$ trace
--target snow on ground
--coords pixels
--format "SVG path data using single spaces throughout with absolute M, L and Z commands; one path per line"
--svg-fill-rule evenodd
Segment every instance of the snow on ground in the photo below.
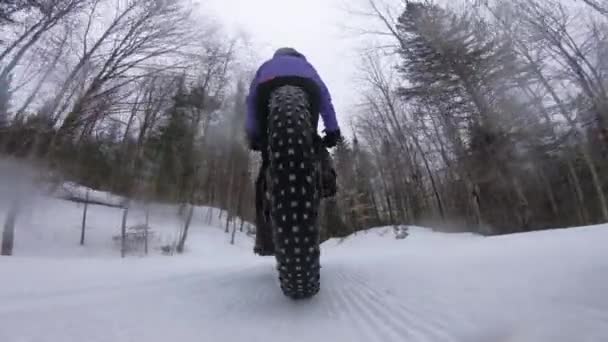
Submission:
M 30 196 L 22 211 L 24 214 L 19 216 L 15 244 L 14 256 L 59 257 L 120 257 L 119 241 L 113 241 L 112 237 L 120 235 L 123 211 L 119 208 L 115 208 L 102 205 L 88 205 L 85 238 L 85 246 L 79 245 L 84 204 L 39 196 Z M 224 230 L 224 220 L 219 219 L 220 210 L 204 207 L 195 207 L 193 217 L 192 230 L 199 230 L 190 236 L 188 246 L 190 254 L 214 255 L 214 250 L 230 241 L 230 235 L 216 233 Z M 157 205 L 150 205 L 149 226 L 151 230 L 150 254 L 156 255 L 160 254 L 160 246 L 170 244 L 176 241 L 180 230 L 184 225 L 185 215 L 179 217 L 177 206 Z M 126 227 L 131 227 L 145 224 L 146 209 L 142 204 L 134 204 L 129 212 Z M 235 239 L 237 246 L 241 246 L 247 240 L 254 239 L 239 231 Z M 203 245 L 197 242 L 201 237 L 206 240 Z M 139 250 L 135 255 L 142 255 L 144 250 Z M 240 221 L 237 221 L 237 230 L 240 226 Z
M 155 250 L 149 257 L 131 256 L 122 260 L 110 237 L 120 231 L 121 209 L 91 205 L 86 246 L 78 246 L 82 204 L 36 196 L 18 222 L 14 257 L 0 257 L 0 342 L 58 341 L 147 341 L 458 341 L 469 342 L 608 341 L 608 225 L 485 238 L 469 234 L 442 234 L 413 226 L 407 239 L 396 240 L 391 228 L 376 228 L 345 239 L 327 241 L 322 248 L 322 290 L 314 299 L 294 302 L 280 294 L 273 259 L 257 257 L 251 254 L 252 238 L 243 233 L 237 234 L 236 245 L 231 245 L 215 212 L 212 222 L 208 224 L 205 208 L 196 209 L 186 255 L 165 257 Z M 182 222 L 170 206 L 154 206 L 149 224 L 168 241 Z M 139 224 L 143 219 L 143 210 L 135 210 L 129 224 Z

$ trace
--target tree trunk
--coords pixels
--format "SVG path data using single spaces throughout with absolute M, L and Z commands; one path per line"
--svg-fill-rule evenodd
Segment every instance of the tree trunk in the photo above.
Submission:
M 358 225 L 357 214 L 355 209 L 356 207 L 356 203 L 355 199 L 351 196 L 349 203 L 351 209 L 349 210 L 350 214 L 351 227 L 351 231 L 358 231 Z
M 209 206 L 207 212 L 207 224 L 211 226 L 213 214 L 213 210 L 212 206 Z
M 545 176 L 542 171 L 538 171 L 537 174 L 543 185 L 547 194 L 548 199 L 549 199 L 552 212 L 552 215 L 556 217 L 559 216 L 559 211 L 557 203 L 553 189 L 551 185 Z
M 236 210 L 237 216 L 241 218 L 241 223 L 240 230 L 242 231 L 243 224 L 242 223 L 244 215 L 242 212 L 243 204 L 245 196 L 245 191 L 247 184 L 247 172 L 243 170 L 240 177 L 239 186 L 237 189 L 238 193 L 237 202 L 237 206 Z
M 230 209 L 227 209 L 225 229 L 225 233 L 229 233 L 229 228 L 230 222 L 231 222 L 233 218 L 229 210 Z
M 177 252 L 181 254 L 184 250 L 186 240 L 193 215 L 194 210 L 194 206 L 190 205 L 189 211 L 186 220 L 183 231 L 181 235 L 180 240 L 177 247 Z
M 145 230 L 144 249 L 145 255 L 149 254 L 148 253 L 148 248 L 149 228 L 149 214 L 150 212 L 149 207 L 150 206 L 146 205 L 145 222 Z
M 84 206 L 83 212 L 81 230 L 80 243 L 81 247 L 85 242 L 85 238 L 86 224 L 88 207 L 89 199 L 89 189 L 87 189 Z
M 585 161 L 591 174 L 594 187 L 599 200 L 600 207 L 604 221 L 608 223 L 608 203 L 605 196 L 600 178 L 595 164 L 586 146 L 582 146 L 581 149 L 582 154 Z
M 123 213 L 121 228 L 121 257 L 124 258 L 126 254 L 126 229 L 129 206 L 128 206 L 124 208 Z
M 232 233 L 231 238 L 230 244 L 231 243 L 233 246 L 235 242 L 236 226 L 237 225 L 233 225 Z
M 376 224 L 374 225 L 378 226 L 382 225 L 382 220 L 380 214 L 379 208 L 377 204 L 376 195 L 374 190 L 372 187 L 372 192 L 370 195 L 371 200 L 374 211 L 374 213 L 376 220 Z
M 470 181 L 466 179 L 466 187 L 468 192 L 469 192 L 468 196 L 470 200 L 470 204 L 473 211 L 473 215 L 474 223 L 476 227 L 476 231 L 480 233 L 485 233 L 482 230 L 482 226 L 483 222 L 482 219 L 482 215 L 480 207 L 480 196 L 479 192 L 480 192 L 478 185 L 474 184 Z
M 532 214 L 529 207 L 529 202 L 524 192 L 520 182 L 514 176 L 511 182 L 513 186 L 519 202 L 519 208 L 520 226 L 522 231 L 527 231 L 530 227 L 531 216 Z
M 3 233 L 2 236 L 2 243 L 0 255 L 6 256 L 10 256 L 13 254 L 14 240 L 16 220 L 18 215 L 19 209 L 19 204 L 16 200 L 11 206 L 5 220 Z
M 225 200 L 223 207 L 225 208 L 226 212 L 226 218 L 225 233 L 229 233 L 229 224 L 233 217 L 231 205 L 233 195 L 232 193 L 234 189 L 233 188 L 235 184 L 234 173 L 235 168 L 234 155 L 234 149 L 233 149 L 229 160 L 228 169 L 228 188 L 226 189 Z
M 580 184 L 580 180 L 578 176 L 575 168 L 572 162 L 568 159 L 567 163 L 571 181 L 574 188 L 575 195 L 578 203 L 578 214 L 581 225 L 585 225 L 589 222 L 588 219 L 588 214 L 585 205 L 584 193 L 583 192 Z
M 430 168 L 429 163 L 423 151 L 417 138 L 413 136 L 413 140 L 420 154 L 425 166 L 425 168 L 429 177 L 433 191 L 437 204 L 440 215 L 442 222 L 445 221 L 445 215 L 442 200 L 436 185 L 435 179 L 433 174 Z
M 386 199 L 389 213 L 389 216 L 390 224 L 395 224 L 396 222 L 393 214 L 393 210 L 389 192 L 385 192 Z

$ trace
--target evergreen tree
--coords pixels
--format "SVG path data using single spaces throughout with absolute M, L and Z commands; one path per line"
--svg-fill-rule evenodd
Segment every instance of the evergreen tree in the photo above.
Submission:
M 519 148 L 516 154 L 516 148 L 526 144 L 521 141 L 529 136 L 524 134 L 516 136 L 512 132 L 526 132 L 530 123 L 528 111 L 522 111 L 523 105 L 514 95 L 514 89 L 526 81 L 527 71 L 515 54 L 509 40 L 493 32 L 485 22 L 469 13 L 455 14 L 434 5 L 409 2 L 398 21 L 397 29 L 400 39 L 400 48 L 398 52 L 402 60 L 398 69 L 408 83 L 399 91 L 405 100 L 412 101 L 432 110 L 421 115 L 440 115 L 438 119 L 443 125 L 454 144 L 462 141 L 462 146 L 455 146 L 460 165 L 465 169 L 473 184 L 468 187 L 479 186 L 479 191 L 468 191 L 482 197 L 482 203 L 491 207 L 503 205 L 511 196 L 519 202 L 526 202 L 525 195 L 514 183 L 514 177 L 522 171 L 516 170 L 517 160 L 525 149 Z M 493 221 L 498 222 L 504 219 L 487 210 L 483 213 Z M 509 194 L 507 198 L 495 197 L 497 193 Z
M 194 140 L 197 127 L 193 127 L 188 117 L 188 92 L 182 79 L 173 99 L 173 104 L 165 114 L 165 122 L 148 142 L 148 152 L 156 163 L 156 194 L 164 198 L 171 198 L 175 200 L 182 200 L 186 194 L 193 176 L 195 167 L 194 154 Z
M 448 103 L 457 110 L 452 113 L 469 114 L 471 118 L 491 132 L 497 129 L 499 111 L 504 108 L 497 105 L 497 101 L 507 96 L 507 90 L 514 88 L 526 75 L 525 69 L 515 55 L 508 41 L 492 32 L 485 23 L 469 14 L 458 15 L 447 11 L 435 5 L 408 2 L 406 9 L 399 19 L 397 29 L 401 39 L 399 53 L 403 61 L 398 69 L 411 86 L 403 87 L 400 92 L 406 98 L 433 105 Z

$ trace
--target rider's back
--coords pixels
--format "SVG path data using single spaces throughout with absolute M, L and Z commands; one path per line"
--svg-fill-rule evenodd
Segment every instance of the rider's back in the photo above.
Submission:
M 267 61 L 260 66 L 251 85 L 248 100 L 248 110 L 246 124 L 246 129 L 250 140 L 258 138 L 258 117 L 256 101 L 257 101 L 257 89 L 260 84 L 282 77 L 298 77 L 312 80 L 316 84 L 320 97 L 319 110 L 327 131 L 338 131 L 339 129 L 335 112 L 328 89 L 314 67 L 307 60 L 304 55 L 293 49 L 289 48 L 282 48 L 277 51 L 272 58 Z
M 305 59 L 290 55 L 279 55 L 265 62 L 259 69 L 256 79 L 258 83 L 261 83 L 277 77 L 290 76 L 294 76 L 306 78 L 313 80 L 320 83 L 320 79 L 316 71 L 310 63 Z

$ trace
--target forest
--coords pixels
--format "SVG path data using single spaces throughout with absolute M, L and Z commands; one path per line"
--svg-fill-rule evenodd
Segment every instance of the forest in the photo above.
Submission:
M 451 6 L 435 1 L 393 1 L 365 0 L 362 15 L 374 21 L 375 29 L 362 28 L 357 98 L 349 100 L 355 109 L 341 126 L 350 127 L 351 133 L 332 151 L 340 188 L 336 197 L 323 203 L 322 216 L 325 237 L 339 237 L 372 227 L 402 224 L 427 226 L 444 231 L 466 231 L 492 235 L 608 222 L 608 0 L 563 1 L 549 0 L 465 1 L 463 6 Z M 36 166 L 50 182 L 72 181 L 94 189 L 115 193 L 133 200 L 210 206 L 224 209 L 230 217 L 254 222 L 253 186 L 260 160 L 259 155 L 249 151 L 244 137 L 245 101 L 255 68 L 241 52 L 252 48 L 242 38 L 231 36 L 194 9 L 197 5 L 181 0 L 28 0 L 0 2 L 0 152 L 4 158 L 21 160 Z

